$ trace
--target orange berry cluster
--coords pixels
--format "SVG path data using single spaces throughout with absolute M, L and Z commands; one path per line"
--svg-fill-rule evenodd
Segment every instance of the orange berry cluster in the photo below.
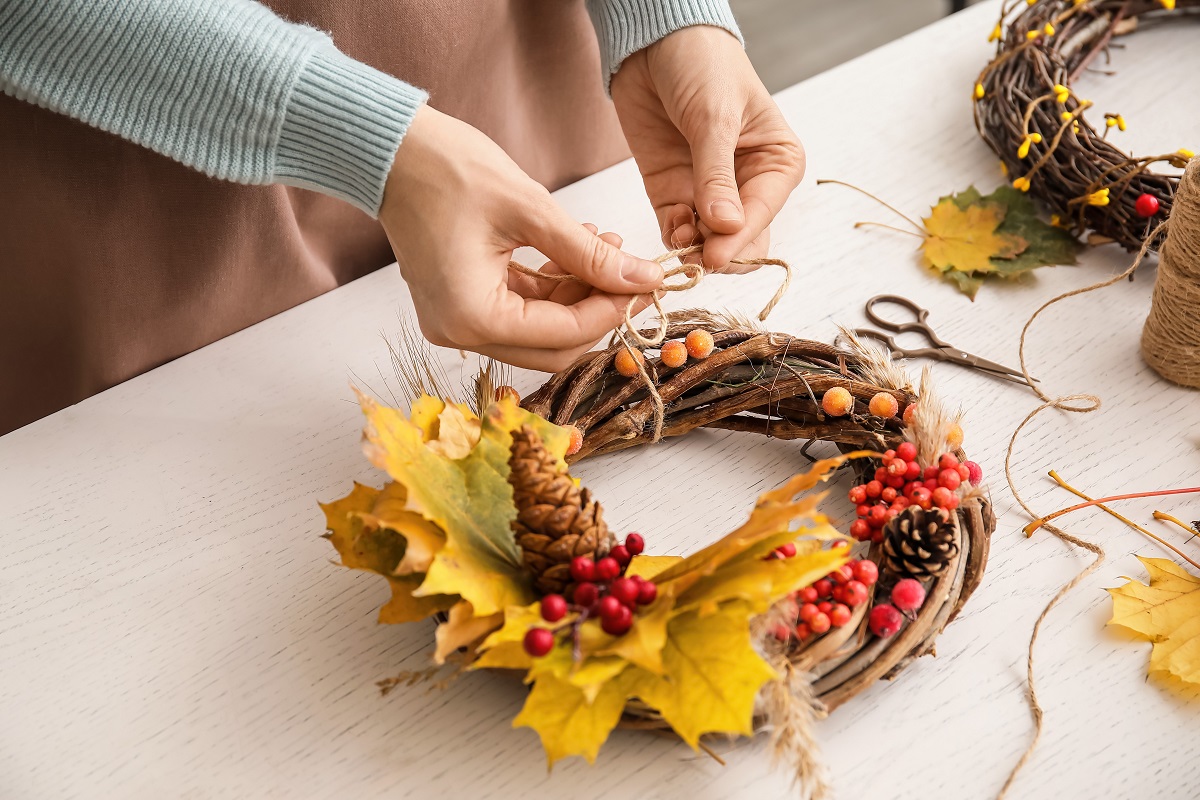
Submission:
M 707 330 L 695 329 L 688 333 L 684 340 L 669 340 L 660 345 L 660 361 L 664 367 L 673 369 L 683 366 L 689 358 L 700 360 L 706 359 L 714 352 L 715 344 L 712 334 Z M 637 377 L 646 361 L 641 351 L 626 348 L 617 352 L 614 361 L 614 367 L 619 374 L 628 378 Z
M 869 588 L 877 582 L 879 575 L 878 566 L 870 559 L 855 559 L 809 586 L 799 590 L 781 604 L 786 621 L 777 624 L 772 632 L 776 639 L 785 642 L 794 637 L 803 640 L 826 633 L 831 629 L 848 625 L 853 615 L 853 610 L 869 601 Z
M 854 407 L 854 398 L 845 387 L 836 386 L 827 390 L 822 397 L 821 404 L 823 411 L 830 416 L 840 417 L 852 414 Z M 887 419 L 895 417 L 900 411 L 899 402 L 894 395 L 888 392 L 878 392 L 869 400 L 868 409 L 871 415 Z M 909 417 L 908 409 L 906 409 L 905 420 Z

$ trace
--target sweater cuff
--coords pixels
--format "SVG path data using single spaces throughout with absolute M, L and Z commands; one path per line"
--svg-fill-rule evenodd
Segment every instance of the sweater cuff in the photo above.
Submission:
M 419 107 L 429 98 L 427 93 L 345 55 L 331 46 L 317 48 L 299 76 L 288 100 L 275 157 L 274 179 L 279 183 L 311 189 L 346 200 L 374 217 L 378 215 L 386 180 L 401 140 Z
M 658 41 L 676 30 L 695 25 L 708 25 L 722 28 L 737 37 L 744 47 L 744 41 L 727 0 L 588 0 L 587 6 L 599 39 L 602 62 L 602 71 L 606 92 L 613 76 L 628 56 Z

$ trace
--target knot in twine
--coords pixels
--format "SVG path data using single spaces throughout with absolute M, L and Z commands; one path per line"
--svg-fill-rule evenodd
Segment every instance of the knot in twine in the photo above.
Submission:
M 1200 388 L 1200 159 L 1191 159 L 1173 199 L 1169 230 L 1161 251 L 1150 313 L 1144 327 L 1141 344 L 1143 359 L 1161 376 L 1175 383 L 1194 388 Z
M 685 291 L 696 287 L 707 274 L 702 264 L 683 263 L 683 258 L 703 252 L 703 245 L 693 245 L 664 253 L 651 260 L 660 264 L 677 259 L 681 262 L 678 266 L 664 270 L 664 283 L 659 289 L 648 294 L 658 314 L 658 328 L 648 337 L 643 335 L 633 322 L 634 310 L 642 295 L 632 297 L 626 307 L 622 329 L 618 328 L 615 333 L 629 350 L 633 349 L 628 340 L 626 334 L 642 348 L 653 348 L 663 344 L 668 330 L 668 318 L 660 300 L 663 293 Z M 758 315 L 759 321 L 765 321 L 787 291 L 792 279 L 792 269 L 785 260 L 772 258 L 732 259 L 731 264 L 755 266 L 779 266 L 785 271 L 784 279 L 774 294 Z M 665 404 L 643 361 L 637 360 L 639 372 L 653 405 L 654 419 L 654 442 L 661 440 L 665 414 Z M 529 277 L 557 282 L 584 282 L 582 278 L 569 274 L 548 274 L 510 260 L 509 268 Z M 667 285 L 666 280 L 683 275 L 686 279 L 680 282 Z

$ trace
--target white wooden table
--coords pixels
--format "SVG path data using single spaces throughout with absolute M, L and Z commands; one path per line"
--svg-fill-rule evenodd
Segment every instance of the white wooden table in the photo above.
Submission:
M 333 567 L 316 501 L 344 494 L 353 479 L 379 482 L 358 451 L 360 417 L 347 384 L 353 374 L 376 386 L 388 360 L 379 333 L 412 309 L 397 270 L 386 269 L 0 439 L 0 798 L 252 798 L 788 797 L 788 778 L 771 770 L 763 740 L 724 745 L 725 768 L 673 741 L 619 731 L 603 749 L 598 767 L 566 761 L 549 774 L 534 733 L 509 729 L 522 693 L 500 676 L 472 675 L 443 692 L 410 687 L 381 700 L 374 681 L 428 663 L 432 625 L 378 626 L 373 619 L 388 590 L 377 577 Z M 1044 534 L 1027 541 L 1002 476 L 1003 449 L 1014 426 L 1036 403 L 1026 391 L 948 366 L 936 367 L 940 387 L 966 408 L 967 448 L 985 467 L 1001 518 L 984 584 L 929 657 L 855 699 L 819 727 L 839 798 L 971 798 L 992 796 L 1031 735 L 1022 691 L 1026 645 L 1032 622 L 1048 598 L 1088 560 Z M 1047 729 L 1040 750 L 1016 785 L 1014 797 L 1195 798 L 1200 791 L 1200 698 L 1181 699 L 1144 677 L 1149 647 L 1104 628 L 1111 607 L 1103 588 L 1142 572 L 1131 554 L 1164 554 L 1104 514 L 1085 512 L 1069 527 L 1107 546 L 1111 559 L 1048 620 L 1038 652 Z M 949 191 L 1000 182 L 996 160 L 974 135 L 968 98 L 997 5 L 988 2 L 778 95 L 810 153 L 809 176 L 851 180 L 916 215 Z M 1043 416 L 1019 449 L 1017 477 L 1035 507 L 1047 511 L 1072 502 L 1044 476 L 1053 467 L 1086 491 L 1102 494 L 1183 485 L 1200 470 L 1200 395 L 1164 384 L 1137 356 L 1153 273 L 1062 305 L 1035 328 L 1030 364 L 1052 392 L 1097 391 L 1106 403 L 1096 414 Z M 807 181 L 775 222 L 773 252 L 796 265 L 799 279 L 771 322 L 776 329 L 828 340 L 838 323 L 859 324 L 865 298 L 882 291 L 903 293 L 934 309 L 932 322 L 954 343 L 1013 364 L 1020 323 L 1046 298 L 1122 269 L 1129 258 L 1114 248 L 1089 251 L 1080 268 L 1046 269 L 1030 284 L 984 288 L 975 304 L 920 271 L 909 239 L 850 227 L 857 219 L 893 220 L 859 195 Z M 654 448 L 587 462 L 577 471 L 602 499 L 617 531 L 640 527 L 654 551 L 679 553 L 698 548 L 744 518 L 756 494 L 804 466 L 796 444 L 707 431 Z M 1130 120 L 1127 146 L 1149 153 L 1200 145 L 1200 110 L 1182 87 L 1198 85 L 1200 63 L 1195 26 L 1141 33 L 1116 58 L 1118 78 L 1088 77 L 1080 92 Z M 660 246 L 634 166 L 627 162 L 557 194 L 574 216 L 623 233 L 629 250 L 651 256 Z M 766 271 L 746 278 L 711 279 L 680 302 L 756 310 L 779 277 Z M 1190 519 L 1200 516 L 1195 500 L 1165 504 Z M 1126 511 L 1145 521 L 1154 504 L 1127 503 Z M 541 376 L 521 373 L 518 388 L 527 392 Z M 452 374 L 472 372 L 447 353 Z

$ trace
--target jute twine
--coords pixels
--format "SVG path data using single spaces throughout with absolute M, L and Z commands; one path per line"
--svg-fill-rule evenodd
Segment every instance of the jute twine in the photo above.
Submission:
M 1006 480 L 1014 498 L 1029 516 L 1035 520 L 1045 516 L 1036 512 L 1025 502 L 1017 488 L 1012 473 L 1012 457 L 1019 434 L 1041 412 L 1052 408 L 1075 413 L 1090 413 L 1101 409 L 1101 399 L 1095 395 L 1083 393 L 1051 398 L 1034 383 L 1027 367 L 1025 351 L 1026 338 L 1033 321 L 1047 308 L 1062 300 L 1109 286 L 1126 279 L 1137 270 L 1153 243 L 1164 230 L 1171 227 L 1168 222 L 1163 222 L 1147 235 L 1139 252 L 1129 268 L 1109 279 L 1058 295 L 1039 307 L 1026 323 L 1021 332 L 1019 347 L 1020 365 L 1027 383 L 1043 402 L 1027 415 L 1013 433 L 1007 448 L 1005 463 Z M 1035 622 L 1029 642 L 1027 656 L 1027 700 L 1034 723 L 1034 733 L 1025 751 L 1012 769 L 998 795 L 1001 799 L 1005 797 L 1019 772 L 1030 760 L 1042 735 L 1044 711 L 1040 704 L 1036 690 L 1034 649 L 1043 623 L 1052 609 L 1078 585 L 1099 568 L 1106 556 L 1105 551 L 1098 545 L 1075 536 L 1053 524 L 1047 522 L 1042 527 L 1064 542 L 1094 554 L 1096 559 L 1060 588 L 1043 609 Z
M 635 310 L 641 295 L 632 297 L 626 306 L 623 327 L 614 332 L 630 352 L 634 349 L 628 339 L 632 339 L 642 348 L 651 348 L 662 345 L 668 330 L 667 316 L 661 302 L 662 293 L 685 291 L 696 287 L 707 273 L 702 264 L 682 262 L 688 256 L 702 253 L 703 245 L 693 245 L 664 253 L 651 260 L 661 264 L 677 259 L 681 264 L 664 270 L 664 284 L 649 296 L 658 314 L 658 329 L 649 337 L 642 335 L 633 321 Z M 762 266 L 779 266 L 785 273 L 783 281 L 757 318 L 764 322 L 786 293 L 792 280 L 792 269 L 785 260 L 770 258 L 752 258 L 748 259 L 734 259 L 731 263 L 739 265 Z M 661 440 L 666 407 L 642 359 L 637 361 L 640 377 L 645 385 L 653 405 L 654 417 L 654 442 Z M 582 278 L 569 274 L 547 274 L 510 260 L 509 268 L 529 277 L 557 282 L 584 282 Z M 668 285 L 666 281 L 683 275 L 686 280 Z
M 1161 252 L 1151 309 L 1143 330 L 1141 349 L 1145 362 L 1164 378 L 1187 387 L 1200 388 L 1200 159 L 1191 159 L 1174 197 L 1169 230 Z

